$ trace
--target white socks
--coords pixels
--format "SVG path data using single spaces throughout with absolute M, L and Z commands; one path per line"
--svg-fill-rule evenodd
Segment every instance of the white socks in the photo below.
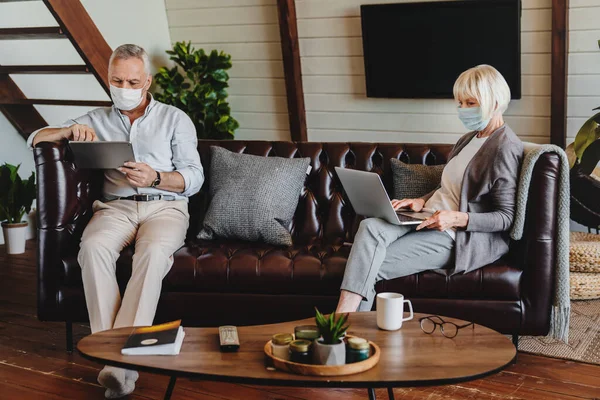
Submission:
M 139 376 L 139 374 L 135 371 L 109 366 L 105 366 L 100 372 L 98 376 L 98 381 L 102 386 L 106 388 L 105 395 L 105 399 L 117 399 L 126 396 L 134 391 L 136 382 Z

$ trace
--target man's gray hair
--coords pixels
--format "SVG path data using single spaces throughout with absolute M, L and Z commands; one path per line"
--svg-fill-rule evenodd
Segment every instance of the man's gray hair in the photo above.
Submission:
M 113 52 L 109 60 L 109 66 L 111 65 L 114 59 L 124 59 L 137 58 L 143 61 L 145 70 L 148 75 L 150 72 L 150 63 L 148 55 L 144 48 L 134 44 L 123 44 L 116 48 Z

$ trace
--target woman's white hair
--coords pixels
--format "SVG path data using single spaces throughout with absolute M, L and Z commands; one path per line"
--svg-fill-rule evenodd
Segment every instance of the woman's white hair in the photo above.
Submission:
M 453 90 L 454 97 L 457 101 L 472 98 L 476 99 L 480 105 L 483 119 L 491 118 L 496 113 L 503 114 L 506 110 L 509 104 L 511 97 L 510 89 L 504 77 L 493 67 L 489 65 L 482 64 L 464 71 L 455 82 Z
M 148 55 L 144 48 L 134 44 L 123 44 L 115 49 L 110 57 L 109 61 L 109 65 L 111 65 L 114 59 L 125 59 L 136 58 L 142 60 L 144 65 L 145 72 L 150 75 L 150 63 Z

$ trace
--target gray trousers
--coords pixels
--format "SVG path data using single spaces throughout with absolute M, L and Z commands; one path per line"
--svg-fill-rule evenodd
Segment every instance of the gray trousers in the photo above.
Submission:
M 375 289 L 376 282 L 410 275 L 423 271 L 444 268 L 454 260 L 454 241 L 447 233 L 433 230 L 427 230 L 415 231 L 416 225 L 394 225 L 377 218 L 370 218 L 362 221 L 355 238 L 347 263 L 341 289 L 361 295 L 363 299 L 357 311 L 370 311 L 376 294 Z

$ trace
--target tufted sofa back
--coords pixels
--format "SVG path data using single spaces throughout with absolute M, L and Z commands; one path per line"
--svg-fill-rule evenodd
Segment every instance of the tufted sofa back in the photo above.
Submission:
M 298 205 L 292 227 L 293 241 L 297 244 L 308 244 L 319 242 L 326 244 L 340 244 L 351 239 L 357 224 L 356 216 L 343 192 L 341 185 L 335 173 L 335 166 L 379 173 L 389 194 L 393 193 L 393 181 L 389 159 L 395 158 L 407 163 L 433 165 L 445 163 L 453 145 L 393 144 L 361 143 L 275 142 L 234 140 L 236 141 L 200 141 L 198 147 L 205 173 L 206 180 L 201 192 L 190 200 L 190 211 L 191 215 L 190 234 L 197 232 L 208 203 L 207 196 L 210 179 L 210 146 L 219 146 L 234 152 L 263 156 L 272 156 L 292 158 L 310 157 L 312 169 L 306 180 Z
M 223 142 L 201 141 L 198 147 L 208 179 L 200 193 L 190 199 L 191 227 L 188 238 L 193 239 L 207 207 L 207 191 L 210 180 L 210 146 L 215 144 L 236 152 L 262 156 L 309 157 L 313 168 L 306 181 L 292 226 L 295 245 L 290 249 L 233 241 L 190 242 L 176 253 L 174 265 L 165 280 L 158 312 L 161 321 L 183 318 L 203 326 L 276 322 L 312 315 L 314 305 L 323 311 L 335 309 L 337 294 L 350 248 L 340 244 L 351 240 L 358 222 L 333 172 L 336 166 L 375 172 L 381 175 L 387 189 L 391 194 L 393 183 L 389 160 L 396 158 L 408 163 L 431 164 L 446 163 L 451 145 L 352 143 L 303 143 L 240 141 Z M 400 292 L 412 298 L 415 310 L 473 320 L 505 333 L 529 335 L 544 335 L 549 331 L 556 262 L 560 159 L 557 153 L 544 153 L 535 164 L 528 196 L 527 215 L 523 240 L 512 242 L 510 255 L 471 273 L 448 276 L 432 272 L 426 272 L 379 283 L 377 290 Z M 87 321 L 87 312 L 77 257 L 81 235 L 92 214 L 92 203 L 102 195 L 102 171 L 77 170 L 65 143 L 42 142 L 34 150 L 38 182 L 37 204 L 38 210 L 38 316 L 41 320 L 64 321 Z M 132 249 L 126 249 L 117 263 L 117 279 L 124 290 L 131 270 Z M 204 304 L 213 304 L 219 307 L 200 307 Z

